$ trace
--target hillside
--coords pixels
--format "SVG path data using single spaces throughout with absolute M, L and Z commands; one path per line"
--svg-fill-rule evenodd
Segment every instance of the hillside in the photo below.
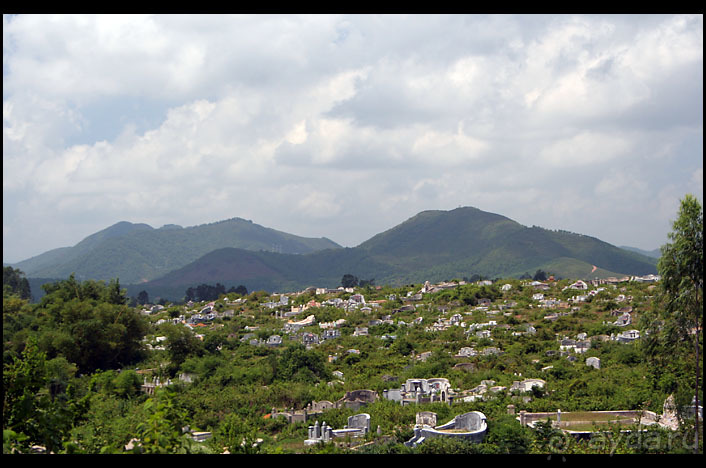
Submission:
M 518 275 L 563 257 L 575 259 L 614 272 L 641 274 L 656 272 L 654 260 L 645 256 L 625 251 L 593 237 L 562 231 L 552 231 L 537 227 L 526 227 L 508 218 L 469 207 L 447 211 L 429 211 L 423 212 L 390 230 L 374 237 L 358 246 L 389 262 L 415 269 L 426 269 L 433 260 L 435 265 L 448 264 L 486 276 Z M 554 272 L 563 276 L 561 271 Z
M 213 285 L 220 283 L 227 287 L 245 285 L 249 291 L 260 290 L 285 292 L 316 286 L 337 287 L 340 283 L 341 277 L 348 272 L 354 271 L 364 279 L 372 279 L 379 273 L 391 274 L 393 270 L 390 266 L 379 262 L 368 255 L 362 250 L 353 248 L 330 249 L 304 255 L 284 254 L 260 251 L 247 251 L 242 249 L 224 248 L 210 253 L 191 263 L 160 278 L 144 283 L 127 286 L 129 296 L 134 296 L 144 289 L 153 297 L 162 297 L 174 300 L 182 299 L 186 288 L 204 283 Z
M 620 246 L 620 248 L 646 256 L 658 259 L 661 257 L 661 249 L 659 248 L 648 251 L 643 250 L 638 248 L 627 246 Z
M 447 211 L 425 211 L 353 248 L 324 250 L 304 255 L 292 255 L 231 249 L 221 249 L 161 278 L 139 286 L 154 295 L 176 299 L 181 298 L 187 287 L 203 283 L 209 284 L 222 283 L 226 288 L 243 284 L 250 290 L 289 291 L 311 287 L 338 287 L 343 275 L 350 273 L 361 279 L 374 279 L 376 284 L 398 285 L 470 277 L 476 274 L 489 278 L 502 277 L 517 277 L 541 269 L 561 278 L 591 278 L 656 273 L 656 260 L 616 247 L 592 237 L 561 231 L 552 231 L 536 227 L 526 227 L 503 216 L 468 207 Z
M 156 229 L 144 224 L 121 222 L 86 238 L 74 246 L 53 250 L 13 265 L 23 271 L 27 277 L 62 278 L 74 273 L 77 279 L 92 279 L 107 280 L 118 277 L 123 284 L 138 283 L 157 278 L 184 266 L 217 249 L 228 247 L 250 250 L 273 250 L 289 254 L 306 254 L 317 250 L 341 248 L 338 244 L 325 238 L 316 239 L 302 237 L 270 229 L 239 218 L 235 218 L 224 221 L 185 228 L 173 224 Z

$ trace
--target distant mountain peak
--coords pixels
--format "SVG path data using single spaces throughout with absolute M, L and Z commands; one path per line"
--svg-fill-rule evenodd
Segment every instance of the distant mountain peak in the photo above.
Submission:
M 119 237 L 129 234 L 136 231 L 149 230 L 153 230 L 152 226 L 142 223 L 137 223 L 137 224 L 126 221 L 120 221 L 103 230 L 97 232 L 85 238 L 75 246 L 80 248 L 85 247 L 92 247 L 107 239 Z

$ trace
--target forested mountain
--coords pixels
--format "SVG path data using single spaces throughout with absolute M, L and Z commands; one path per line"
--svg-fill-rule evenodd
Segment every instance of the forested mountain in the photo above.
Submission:
M 320 251 L 304 255 L 290 255 L 268 252 L 257 252 L 227 248 L 212 252 L 192 263 L 139 287 L 151 294 L 178 300 L 187 287 L 202 283 L 220 283 L 228 287 L 243 284 L 250 290 L 289 291 L 311 287 L 338 287 L 343 274 L 352 274 L 361 279 L 374 280 L 376 284 L 398 285 L 426 281 L 440 281 L 479 275 L 486 278 L 519 276 L 542 269 L 558 277 L 589 278 L 657 273 L 655 259 L 621 249 L 592 237 L 561 231 L 552 231 L 537 227 L 525 227 L 506 217 L 468 207 L 447 211 L 425 211 L 353 248 Z
M 338 244 L 325 238 L 316 239 L 297 236 L 261 226 L 240 218 L 234 218 L 225 221 L 184 228 L 174 225 L 169 225 L 155 229 L 146 224 L 137 224 L 121 222 L 86 238 L 74 246 L 56 249 L 12 265 L 25 273 L 29 278 L 65 278 L 74 273 L 77 279 L 90 279 L 107 280 L 118 277 L 123 284 L 138 283 L 157 278 L 194 261 L 206 254 L 220 248 L 229 247 L 251 250 L 274 250 L 281 253 L 304 254 L 323 249 L 340 248 Z
M 455 276 L 475 273 L 486 277 L 517 276 L 540 269 L 549 270 L 556 275 L 589 278 L 602 275 L 656 273 L 656 260 L 641 255 L 628 252 L 595 238 L 566 231 L 552 231 L 535 226 L 526 227 L 506 217 L 470 207 L 465 207 L 447 211 L 426 211 L 360 245 L 378 259 L 397 266 L 403 270 L 426 272 L 430 275 L 440 267 L 448 272 L 455 271 Z M 577 265 L 582 265 L 583 272 L 575 272 Z

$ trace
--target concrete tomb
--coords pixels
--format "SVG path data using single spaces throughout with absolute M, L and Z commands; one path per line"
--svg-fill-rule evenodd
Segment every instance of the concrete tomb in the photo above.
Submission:
M 487 432 L 487 423 L 485 415 L 477 411 L 473 411 L 456 416 L 453 420 L 440 426 L 433 427 L 432 424 L 436 424 L 436 414 L 428 412 L 417 415 L 417 423 L 414 429 L 414 437 L 405 443 L 406 446 L 413 447 L 422 443 L 427 439 L 439 437 L 446 437 L 457 438 L 477 443 L 482 442 Z

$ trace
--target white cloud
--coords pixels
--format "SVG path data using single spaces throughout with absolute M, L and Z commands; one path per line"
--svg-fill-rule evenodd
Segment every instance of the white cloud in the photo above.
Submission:
M 335 197 L 330 194 L 314 190 L 304 190 L 304 198 L 299 201 L 296 206 L 298 211 L 308 217 L 315 218 L 327 218 L 334 215 L 339 215 L 341 212 L 341 206 L 335 201 Z
M 277 15 L 233 16 L 223 15 L 23 15 L 3 17 L 3 253 L 11 262 L 68 244 L 120 220 L 191 225 L 238 216 L 298 235 L 326 236 L 346 245 L 355 245 L 424 209 L 448 209 L 467 204 L 526 223 L 586 232 L 601 237 L 600 225 L 619 225 L 645 247 L 661 242 L 667 231 L 653 220 L 640 229 L 640 218 L 659 214 L 661 226 L 683 191 L 703 191 L 703 16 L 670 16 Z M 589 227 L 584 210 L 597 197 L 602 208 Z M 610 217 L 631 210 L 635 213 L 628 226 Z M 644 195 L 670 200 L 646 205 L 638 200 Z M 604 233 L 618 243 L 618 229 Z M 617 186 L 632 191 L 627 198 Z
M 624 65 L 631 70 L 639 77 L 644 80 L 649 81 L 668 77 L 672 71 L 686 64 L 703 62 L 703 15 L 678 15 L 667 19 L 656 27 L 636 34 L 633 47 L 627 48 L 623 57 Z
M 601 178 L 596 186 L 595 191 L 596 195 L 601 196 L 609 196 L 617 203 L 630 199 L 636 201 L 652 195 L 649 191 L 648 184 L 643 181 L 638 179 L 631 174 L 617 170 L 609 170 L 607 174 Z
M 555 141 L 543 149 L 540 154 L 541 159 L 546 163 L 552 166 L 575 167 L 608 163 L 612 160 L 628 154 L 632 147 L 631 141 L 624 136 L 597 133 L 593 132 L 581 132 L 571 137 Z
M 306 120 L 302 120 L 295 125 L 289 133 L 285 136 L 285 140 L 289 143 L 296 145 L 305 143 L 308 137 L 308 133 L 306 127 Z
M 437 164 L 445 166 L 454 165 L 463 165 L 469 163 L 483 155 L 488 149 L 489 145 L 481 140 L 465 135 L 463 131 L 463 122 L 459 123 L 457 132 L 453 133 L 430 130 L 420 132 L 420 136 L 414 139 L 411 150 L 412 154 L 416 155 L 419 160 L 425 161 L 429 164 Z

